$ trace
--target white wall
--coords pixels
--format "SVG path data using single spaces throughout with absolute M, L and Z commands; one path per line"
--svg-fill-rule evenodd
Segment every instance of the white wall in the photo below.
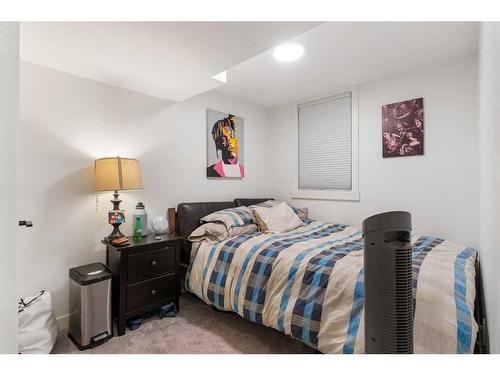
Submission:
M 90 262 L 105 260 L 105 247 L 99 241 L 113 229 L 106 223 L 106 211 L 111 208 L 111 194 L 100 193 L 98 210 L 93 189 L 93 159 L 106 156 L 134 157 L 140 159 L 145 190 L 120 194 L 129 220 L 121 227 L 124 234 L 131 235 L 131 214 L 137 201 L 144 201 L 150 219 L 157 215 L 165 215 L 167 208 L 186 201 L 231 200 L 239 196 L 246 197 L 267 196 L 269 180 L 266 165 L 268 145 L 268 113 L 264 109 L 218 93 L 207 93 L 177 104 L 85 79 L 32 64 L 23 62 L 21 66 L 18 171 L 19 198 L 17 202 L 20 217 L 33 221 L 34 227 L 23 231 L 19 239 L 18 272 L 19 295 L 30 295 L 43 288 L 54 292 L 56 316 L 61 317 L 68 313 L 68 268 Z M 244 117 L 245 165 L 246 177 L 241 180 L 207 180 L 206 175 L 206 108 L 229 112 Z
M 17 353 L 17 301 L 15 281 L 16 258 L 15 254 L 16 244 L 16 227 L 15 200 L 16 193 L 15 164 L 15 136 L 18 119 L 19 65 L 19 23 L 0 23 L 0 154 L 0 173 L 1 177 L 0 190 L 0 236 L 2 243 L 0 250 L 0 325 L 2 333 L 0 335 L 0 353 Z
M 217 200 L 272 195 L 277 198 L 289 200 L 295 179 L 296 125 L 293 120 L 295 107 L 291 105 L 272 110 L 270 114 L 262 108 L 216 92 L 210 92 L 176 104 L 24 62 L 21 66 L 20 99 L 20 123 L 18 147 L 18 217 L 34 221 L 34 228 L 19 231 L 17 263 L 18 296 L 25 296 L 44 288 L 54 292 L 56 315 L 63 318 L 68 312 L 68 268 L 94 261 L 105 261 L 105 250 L 100 240 L 112 230 L 105 220 L 111 194 L 100 194 L 97 208 L 93 185 L 93 162 L 95 158 L 118 155 L 137 158 L 141 161 L 145 191 L 122 193 L 123 206 L 130 216 L 137 201 L 143 201 L 151 218 L 184 201 Z M 294 205 L 310 207 L 311 217 L 358 225 L 370 214 L 393 209 L 409 210 L 413 214 L 414 232 L 440 236 L 475 247 L 479 246 L 478 143 L 478 89 L 477 60 L 469 58 L 365 84 L 359 89 L 359 160 L 360 202 L 297 200 Z M 245 118 L 245 178 L 241 180 L 209 180 L 205 178 L 206 156 L 205 112 L 206 107 L 234 113 Z M 415 97 L 424 97 L 425 115 L 425 156 L 383 159 L 381 155 L 381 105 Z M 123 227 L 124 233 L 131 234 L 131 219 Z
M 499 275 L 500 261 L 499 245 L 500 241 L 500 201 L 499 197 L 500 187 L 500 150 L 498 146 L 500 141 L 500 127 L 499 123 L 500 115 L 500 23 L 483 23 L 481 30 L 480 69 L 480 203 L 480 237 L 479 237 L 481 261 L 491 348 L 491 353 L 500 353 L 500 279 Z
M 414 233 L 435 235 L 476 247 L 478 246 L 478 135 L 477 62 L 473 57 L 361 85 L 359 89 L 359 176 L 360 202 L 305 200 L 294 200 L 292 204 L 309 207 L 311 217 L 361 226 L 363 220 L 370 215 L 389 210 L 409 210 L 412 214 Z M 385 104 L 418 97 L 424 97 L 425 135 L 425 155 L 421 156 L 382 159 L 381 140 L 381 106 Z M 295 184 L 297 139 L 296 134 L 295 105 L 288 105 L 271 111 L 271 137 L 275 153 L 272 160 L 274 195 L 278 198 L 289 200 Z

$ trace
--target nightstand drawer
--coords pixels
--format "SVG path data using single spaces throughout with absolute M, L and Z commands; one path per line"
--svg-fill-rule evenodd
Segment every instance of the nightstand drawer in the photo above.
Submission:
M 154 279 L 130 285 L 127 286 L 127 295 L 126 308 L 128 312 L 132 312 L 135 310 L 148 306 L 165 299 L 177 296 L 178 292 L 178 285 L 179 281 L 178 276 L 174 273 L 163 276 Z
M 128 283 L 133 283 L 143 281 L 162 274 L 176 271 L 176 256 L 175 247 L 169 247 L 158 250 L 150 251 L 133 255 L 129 255 L 128 260 Z

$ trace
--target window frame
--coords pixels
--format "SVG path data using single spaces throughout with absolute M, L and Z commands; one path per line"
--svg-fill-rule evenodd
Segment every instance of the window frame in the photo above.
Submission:
M 295 103 L 295 136 L 296 140 L 295 161 L 295 186 L 291 194 L 293 199 L 329 200 L 352 201 L 360 201 L 359 182 L 359 135 L 358 131 L 359 119 L 359 87 L 352 87 L 348 89 L 341 90 L 334 94 L 304 102 Z M 299 189 L 299 107 L 306 105 L 311 105 L 326 102 L 349 93 L 351 93 L 351 190 L 325 189 Z

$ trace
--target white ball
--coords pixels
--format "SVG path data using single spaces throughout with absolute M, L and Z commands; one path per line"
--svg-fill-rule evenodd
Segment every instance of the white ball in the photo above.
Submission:
M 152 228 L 155 234 L 159 234 L 166 233 L 168 229 L 168 221 L 165 217 L 161 216 L 158 216 L 153 219 L 152 224 Z

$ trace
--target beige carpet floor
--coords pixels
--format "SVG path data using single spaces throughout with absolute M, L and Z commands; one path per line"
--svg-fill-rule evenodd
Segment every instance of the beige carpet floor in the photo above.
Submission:
M 69 353 L 134 353 L 155 354 L 159 353 L 172 354 L 176 353 L 193 354 L 205 354 L 216 353 L 220 354 L 241 353 L 272 353 L 276 354 L 291 353 L 314 353 L 313 349 L 298 341 L 276 330 L 247 321 L 235 314 L 214 310 L 198 299 L 190 295 L 182 295 L 180 302 L 180 312 L 177 317 L 160 319 L 156 317 L 148 319 L 137 330 L 131 331 L 127 330 L 126 334 L 120 337 L 116 336 L 100 346 L 81 352 L 69 339 L 66 332 L 61 332 L 52 353 L 58 354 Z

